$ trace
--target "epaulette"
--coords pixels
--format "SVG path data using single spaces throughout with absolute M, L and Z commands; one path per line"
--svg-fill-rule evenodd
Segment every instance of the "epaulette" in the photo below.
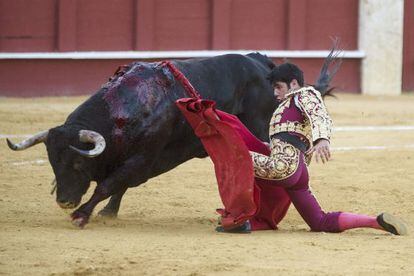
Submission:
M 307 86 L 300 88 L 290 92 L 285 95 L 285 98 L 298 94 L 302 92 L 308 91 L 309 90 L 316 94 L 316 96 L 321 97 L 321 93 L 312 86 Z

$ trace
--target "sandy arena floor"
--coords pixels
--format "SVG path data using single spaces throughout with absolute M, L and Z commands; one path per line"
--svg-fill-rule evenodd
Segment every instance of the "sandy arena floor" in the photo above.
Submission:
M 44 145 L 39 145 L 22 152 L 11 152 L 1 136 L 0 148 L 0 274 L 15 275 L 252 275 L 414 275 L 414 235 L 399 237 L 368 229 L 353 230 L 340 234 L 312 233 L 292 207 L 277 231 L 255 232 L 249 235 L 221 234 L 215 232 L 216 219 L 215 208 L 221 207 L 211 161 L 207 159 L 190 161 L 169 172 L 127 192 L 117 220 L 105 220 L 94 217 L 83 231 L 71 226 L 68 214 L 59 208 L 50 194 L 53 172 L 48 162 Z M 333 160 L 325 165 L 313 163 L 310 168 L 312 187 L 325 211 L 342 210 L 374 215 L 386 211 L 403 218 L 413 232 L 414 210 L 414 129 L 391 131 L 386 129 L 371 131 L 336 131 L 332 142 Z M 414 94 L 397 97 L 371 97 L 339 94 L 338 99 L 328 99 L 327 104 L 336 126 L 414 125 Z M 74 98 L 0 99 L 0 135 L 11 135 L 29 134 L 61 124 L 69 113 L 86 98 Z M 12 138 L 16 142 L 22 138 Z M 386 146 L 377 148 L 371 146 Z

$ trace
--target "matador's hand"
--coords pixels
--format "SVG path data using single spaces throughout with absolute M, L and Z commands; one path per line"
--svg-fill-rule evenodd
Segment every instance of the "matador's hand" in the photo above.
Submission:
M 331 156 L 330 151 L 330 144 L 328 140 L 324 139 L 321 139 L 317 141 L 313 147 L 306 152 L 306 154 L 310 154 L 315 153 L 315 156 L 316 162 L 319 162 L 319 157 L 322 161 L 322 163 L 328 162 Z

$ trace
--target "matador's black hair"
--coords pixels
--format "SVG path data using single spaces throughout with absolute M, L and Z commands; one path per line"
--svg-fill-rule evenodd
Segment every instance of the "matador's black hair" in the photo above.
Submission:
M 296 65 L 288 62 L 275 66 L 269 74 L 267 78 L 271 83 L 273 85 L 277 82 L 283 82 L 287 83 L 288 87 L 290 87 L 290 82 L 294 79 L 296 79 L 301 87 L 304 85 L 304 78 L 302 70 Z

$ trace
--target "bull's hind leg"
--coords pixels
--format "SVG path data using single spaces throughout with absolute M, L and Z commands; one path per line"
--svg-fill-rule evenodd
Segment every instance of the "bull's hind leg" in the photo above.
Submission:
M 103 217 L 110 218 L 116 218 L 120 207 L 121 201 L 127 189 L 126 187 L 125 189 L 123 189 L 119 192 L 112 196 L 107 204 L 102 210 L 98 212 L 98 215 Z

